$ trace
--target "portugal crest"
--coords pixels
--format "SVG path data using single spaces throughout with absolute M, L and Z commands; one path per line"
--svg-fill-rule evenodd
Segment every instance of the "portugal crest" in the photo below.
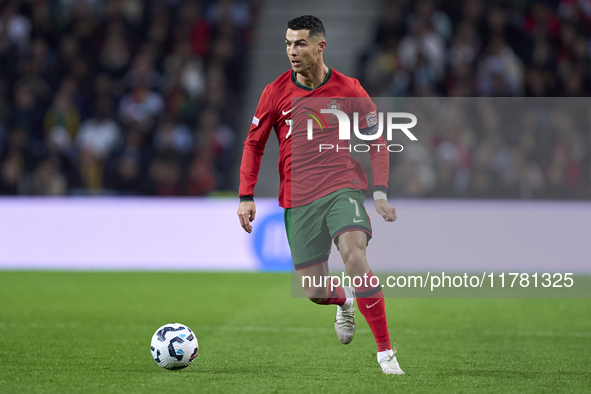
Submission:
M 341 110 L 341 105 L 338 101 L 338 99 L 330 99 L 327 104 L 327 109 Z M 336 116 L 335 114 L 331 114 L 330 118 L 336 118 Z
M 330 109 L 341 110 L 341 105 L 338 101 L 338 99 L 330 99 L 328 103 L 327 104 L 327 109 Z

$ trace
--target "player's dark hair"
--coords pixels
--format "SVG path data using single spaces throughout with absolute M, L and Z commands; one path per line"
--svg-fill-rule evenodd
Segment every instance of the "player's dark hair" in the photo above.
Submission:
M 325 31 L 323 24 L 320 19 L 314 16 L 310 15 L 304 15 L 293 19 L 288 22 L 288 28 L 292 30 L 309 30 L 309 36 L 316 36 L 320 35 L 323 39 L 326 36 Z

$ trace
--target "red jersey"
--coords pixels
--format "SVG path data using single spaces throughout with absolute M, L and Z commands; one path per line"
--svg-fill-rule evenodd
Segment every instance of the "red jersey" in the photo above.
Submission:
M 271 128 L 274 128 L 279 144 L 279 168 L 280 178 L 279 205 L 284 208 L 302 206 L 342 188 L 367 189 L 367 177 L 359 162 L 350 156 L 349 140 L 339 140 L 338 120 L 330 114 L 319 114 L 321 108 L 330 109 L 339 109 L 347 114 L 358 113 L 358 127 L 360 131 L 370 129 L 376 122 L 376 107 L 357 80 L 329 68 L 329 71 L 323 83 L 313 89 L 297 83 L 295 71 L 290 70 L 284 73 L 264 89 L 254 115 L 248 136 L 245 142 L 240 171 L 239 197 L 253 196 L 263 153 Z M 368 143 L 374 178 L 374 188 L 386 190 L 388 181 L 389 157 L 386 140 L 381 136 L 376 140 Z M 313 140 L 308 139 L 307 121 L 311 116 L 315 119 Z M 341 148 L 322 152 L 318 149 L 320 144 Z M 309 108 L 311 103 L 317 108 Z M 301 98 L 310 98 L 303 102 Z M 368 98 L 363 100 L 355 98 Z

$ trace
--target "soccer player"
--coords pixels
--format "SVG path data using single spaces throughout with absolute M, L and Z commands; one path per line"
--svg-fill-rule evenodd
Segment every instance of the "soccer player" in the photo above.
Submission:
M 371 226 L 364 205 L 364 192 L 367 188 L 367 178 L 359 163 L 351 157 L 347 149 L 332 151 L 322 155 L 316 150 L 310 153 L 315 157 L 305 157 L 296 163 L 292 136 L 301 131 L 291 120 L 298 107 L 292 109 L 292 98 L 307 98 L 326 101 L 325 108 L 338 108 L 357 111 L 359 115 L 359 131 L 363 134 L 376 134 L 378 127 L 375 106 L 357 80 L 346 76 L 324 65 L 323 52 L 326 47 L 325 29 L 321 21 L 314 16 L 306 15 L 289 21 L 285 41 L 286 49 L 291 68 L 266 87 L 262 93 L 244 147 L 240 173 L 240 204 L 238 210 L 239 221 L 244 230 L 251 233 L 256 211 L 254 192 L 263 153 L 272 127 L 275 131 L 280 145 L 279 161 L 280 181 L 279 203 L 285 210 L 285 224 L 293 262 L 307 296 L 312 302 L 322 305 L 337 305 L 335 328 L 339 340 L 345 344 L 351 342 L 355 331 L 354 314 L 356 300 L 359 310 L 368 322 L 378 347 L 377 360 L 384 374 L 403 374 L 391 345 L 387 324 L 384 301 L 381 285 L 377 285 L 366 258 L 366 248 L 371 237 Z M 389 157 L 386 149 L 378 149 L 374 147 L 370 152 L 374 177 L 374 198 L 376 211 L 388 222 L 394 222 L 397 213 L 387 200 Z M 302 279 L 306 277 L 324 278 L 329 275 L 328 258 L 333 240 L 339 251 L 349 277 L 365 278 L 362 285 L 354 288 L 334 285 L 316 287 Z M 323 143 L 339 144 L 338 130 L 333 127 L 319 134 Z M 380 136 L 374 143 L 386 145 L 386 141 Z

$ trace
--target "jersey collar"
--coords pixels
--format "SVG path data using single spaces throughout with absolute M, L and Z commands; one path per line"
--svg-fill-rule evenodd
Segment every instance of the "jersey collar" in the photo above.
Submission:
M 291 77 L 292 82 L 295 86 L 304 90 L 309 91 L 315 90 L 326 84 L 330 79 L 332 75 L 332 69 L 328 67 L 328 72 L 325 78 L 322 83 L 315 88 L 313 88 L 303 85 L 298 82 L 296 77 L 296 73 L 292 70 Z

